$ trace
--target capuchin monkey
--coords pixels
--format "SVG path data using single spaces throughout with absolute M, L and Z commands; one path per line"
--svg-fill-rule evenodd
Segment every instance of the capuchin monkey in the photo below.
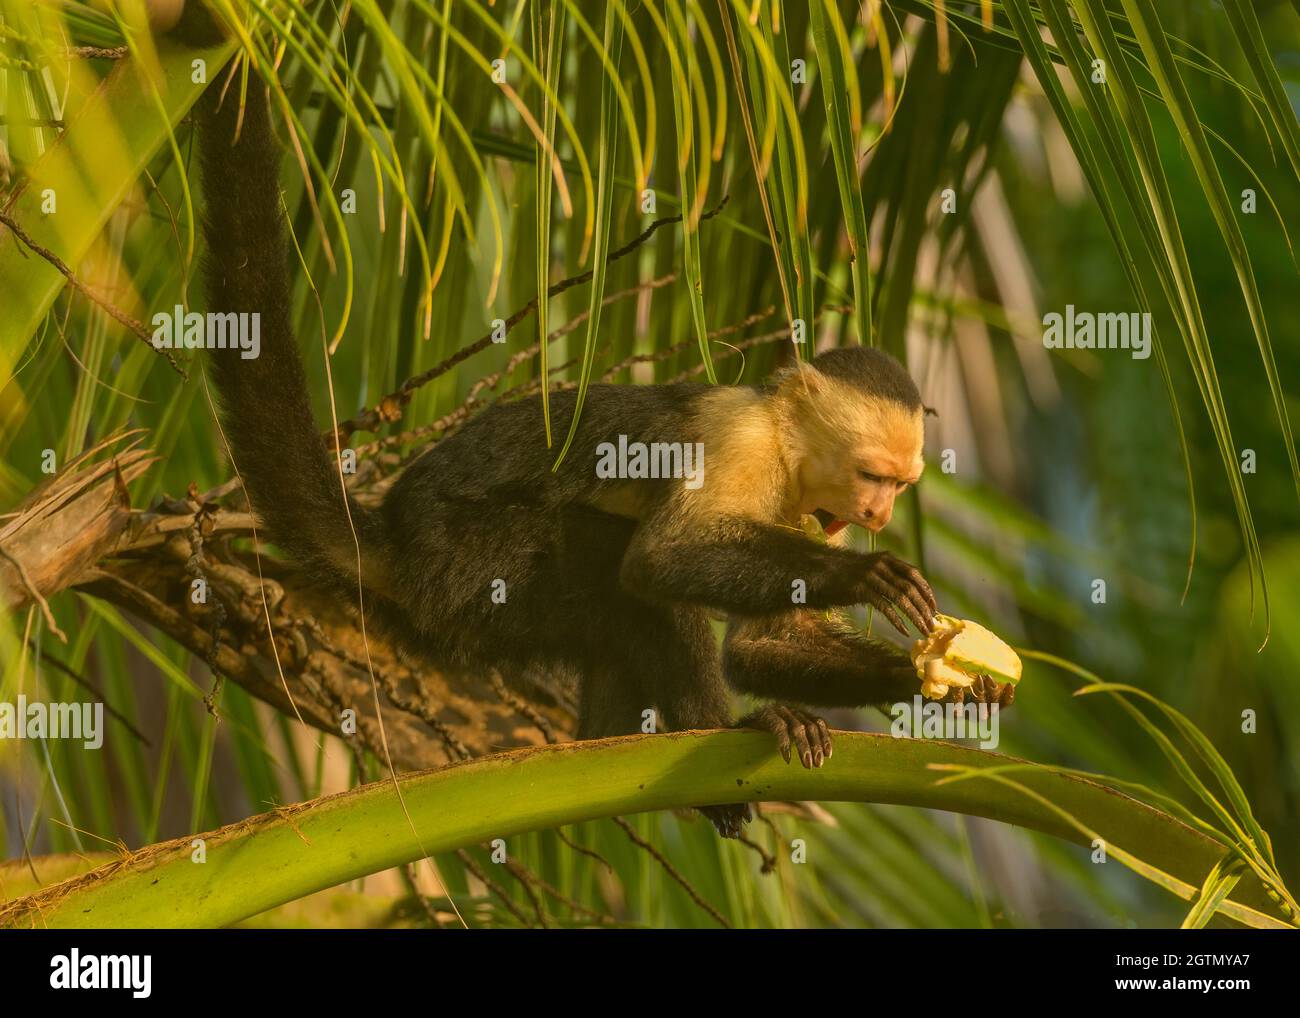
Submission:
M 740 726 L 772 732 L 787 763 L 794 749 L 804 767 L 820 767 L 833 751 L 828 726 L 807 707 L 855 707 L 911 700 L 920 683 L 907 653 L 836 619 L 830 609 L 869 604 L 906 635 L 906 622 L 928 634 L 937 610 L 934 594 L 917 569 L 887 552 L 862 553 L 842 546 L 846 524 L 878 532 L 890 522 L 897 496 L 921 477 L 924 409 L 914 382 L 892 357 L 871 348 L 836 348 L 780 375 L 771 386 L 601 385 L 589 387 L 573 445 L 557 471 L 545 441 L 539 398 L 496 404 L 413 461 L 376 509 L 344 497 L 337 462 L 320 437 L 291 323 L 292 290 L 279 180 L 280 155 L 262 85 L 249 87 L 241 122 L 238 91 L 216 74 L 197 111 L 205 211 L 207 301 L 210 311 L 261 314 L 261 356 L 244 360 L 237 349 L 211 351 L 211 362 L 234 464 L 270 537 L 306 568 L 348 597 L 362 584 L 367 614 L 435 668 L 498 670 L 507 680 L 531 669 L 580 675 L 579 739 L 638 733 L 650 709 L 660 731 Z M 639 442 L 648 450 L 694 451 L 688 476 L 618 477 L 599 465 Z M 177 31 L 191 43 L 208 44 L 220 37 L 206 10 L 191 1 Z M 702 808 L 723 836 L 736 837 L 751 815 L 747 803 Z M 575 408 L 573 390 L 551 395 L 554 428 L 566 434 Z M 736 723 L 731 717 L 729 689 L 771 701 Z M 814 541 L 799 526 L 807 513 L 820 519 L 831 542 Z M 980 682 L 976 699 L 1008 703 L 1011 689 Z M 720 657 L 709 619 L 717 612 L 729 620 Z

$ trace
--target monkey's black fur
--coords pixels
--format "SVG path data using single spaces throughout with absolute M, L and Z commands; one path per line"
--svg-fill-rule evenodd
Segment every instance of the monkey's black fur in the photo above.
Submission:
M 913 379 L 894 358 L 882 351 L 874 348 L 853 347 L 827 350 L 816 358 L 817 369 L 825 374 L 898 403 L 910 410 L 923 409 L 921 397 Z
M 261 314 L 261 357 L 245 361 L 237 351 L 213 351 L 211 359 L 233 460 L 270 537 L 343 595 L 355 596 L 359 575 L 369 613 L 436 667 L 498 668 L 508 680 L 526 669 L 560 669 L 581 677 L 580 738 L 637 732 L 649 708 L 669 730 L 732 725 L 727 685 L 760 696 L 831 706 L 855 706 L 910 698 L 918 686 L 906 653 L 829 622 L 818 609 L 862 603 L 897 606 L 926 629 L 934 598 L 916 571 L 885 554 L 866 555 L 819 544 L 785 527 L 736 519 L 688 529 L 676 528 L 667 507 L 675 480 L 636 480 L 639 513 L 622 516 L 597 505 L 612 482 L 596 477 L 592 458 L 599 442 L 688 442 L 701 399 L 718 390 L 698 385 L 594 386 L 589 390 L 574 445 L 558 472 L 543 439 L 536 399 L 496 405 L 413 462 L 376 510 L 344 498 L 337 463 L 321 442 L 292 328 L 288 253 L 278 178 L 280 160 L 262 85 L 251 81 L 241 123 L 237 78 L 223 99 L 219 75 L 199 106 L 209 309 Z M 921 405 L 916 389 L 899 364 L 881 353 L 860 349 L 823 353 L 814 364 L 826 374 L 912 410 Z M 756 711 L 747 721 L 776 731 L 786 753 L 793 737 L 806 764 L 820 763 L 830 749 L 824 723 L 793 708 Z M 705 809 L 723 834 L 736 835 L 748 807 L 720 806 Z M 555 433 L 566 434 L 576 401 L 573 392 L 556 392 L 551 401 Z M 721 662 L 711 626 L 710 610 L 732 617 Z M 791 610 L 791 576 L 807 582 L 806 610 Z M 504 581 L 505 603 L 491 597 L 495 581 Z

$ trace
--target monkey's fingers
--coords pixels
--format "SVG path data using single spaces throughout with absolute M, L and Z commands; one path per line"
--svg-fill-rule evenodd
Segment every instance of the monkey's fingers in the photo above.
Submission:
M 979 702 L 991 705 L 996 704 L 1001 708 L 1008 707 L 1014 701 L 1015 687 L 1012 683 L 1000 683 L 991 676 L 983 675 L 976 681 L 975 686 L 978 690 L 977 698 Z
M 900 591 L 905 591 L 916 600 L 917 605 L 929 621 L 938 613 L 937 601 L 931 587 L 917 568 L 888 552 L 878 553 L 879 575 Z
M 938 614 L 938 605 L 936 597 L 931 586 L 918 570 L 913 567 L 914 581 L 917 587 L 924 597 L 929 608 L 932 617 Z
M 932 622 L 927 613 L 913 598 L 909 597 L 908 591 L 889 580 L 873 577 L 870 583 L 877 599 L 872 602 L 899 630 L 905 636 L 910 636 L 909 632 L 898 617 L 898 611 L 906 616 L 922 634 L 928 633 L 932 627 Z
M 1011 683 L 1000 683 L 989 675 L 979 675 L 968 688 L 970 700 L 981 705 L 981 713 L 984 708 L 996 705 L 1001 709 L 1010 706 L 1014 700 L 1015 686 Z M 964 692 L 955 688 L 943 699 L 961 704 L 964 699 L 960 696 L 954 697 L 954 693 Z
M 905 594 L 909 601 L 915 605 L 926 622 L 921 628 L 922 633 L 927 634 L 934 630 L 933 621 L 938 612 L 937 602 L 932 589 L 919 570 L 898 558 L 890 556 L 888 563 L 896 589 Z
M 923 636 L 933 631 L 936 610 L 933 606 L 933 594 L 919 571 L 886 551 L 875 555 L 865 582 L 875 607 L 881 607 L 880 600 L 885 600 L 903 612 Z M 903 635 L 909 635 L 904 627 L 899 627 Z
M 909 609 L 909 615 L 917 625 L 918 630 L 923 636 L 928 635 L 934 630 L 934 614 L 920 593 L 915 588 L 904 586 L 901 590 L 905 603 Z
M 869 602 L 877 610 L 901 633 L 905 636 L 909 635 L 906 624 L 887 594 L 882 590 Z

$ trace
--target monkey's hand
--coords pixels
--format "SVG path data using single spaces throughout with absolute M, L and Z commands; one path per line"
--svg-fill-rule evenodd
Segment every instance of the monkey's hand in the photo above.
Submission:
M 804 768 L 820 767 L 832 754 L 831 735 L 825 720 L 795 706 L 772 704 L 758 709 L 741 719 L 736 726 L 768 732 L 776 736 L 779 750 L 787 765 L 792 761 L 792 743 L 798 754 Z
M 916 568 L 888 552 L 881 551 L 869 556 L 870 564 L 863 580 L 864 602 L 881 612 L 902 634 L 909 636 L 902 616 L 906 616 L 924 636 L 934 630 L 934 618 L 938 613 L 938 607 L 931 587 Z
M 1002 708 L 1011 707 L 1015 697 L 1015 684 L 1008 682 L 1000 683 L 988 675 L 979 675 L 969 687 L 952 686 L 941 701 L 962 704 L 968 699 L 973 702 L 981 704 L 995 704 Z

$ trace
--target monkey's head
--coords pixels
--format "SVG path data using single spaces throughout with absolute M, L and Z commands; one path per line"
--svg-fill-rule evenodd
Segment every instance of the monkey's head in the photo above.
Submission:
M 790 408 L 790 442 L 800 513 L 816 513 L 829 535 L 851 523 L 879 532 L 891 519 L 895 498 L 922 475 L 925 408 L 915 384 L 899 362 L 878 349 L 862 347 L 832 349 L 786 373 L 777 392 Z

